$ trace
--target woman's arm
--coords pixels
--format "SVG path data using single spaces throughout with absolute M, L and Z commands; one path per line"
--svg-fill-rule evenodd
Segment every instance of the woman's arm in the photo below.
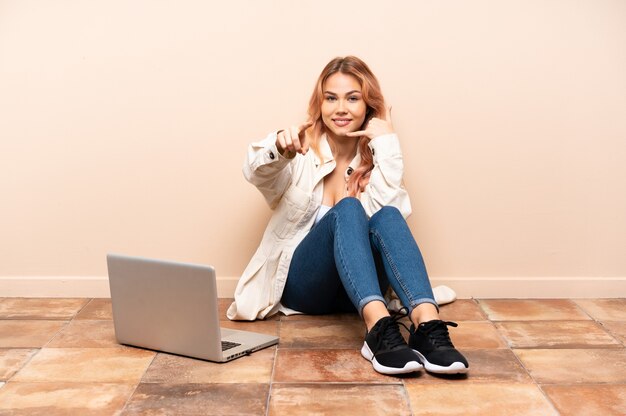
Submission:
M 384 135 L 378 136 L 370 141 L 369 146 L 372 151 L 374 160 L 374 166 L 370 176 L 369 181 L 360 195 L 361 202 L 367 214 L 371 216 L 381 208 L 388 205 L 398 208 L 405 219 L 411 214 L 411 206 L 409 196 L 403 185 L 403 159 L 398 138 L 395 133 L 389 133 Z
M 290 182 L 292 169 L 291 164 L 293 160 L 285 157 L 279 152 L 276 145 L 277 133 L 273 132 L 263 140 L 251 143 L 248 147 L 247 156 L 243 166 L 243 174 L 247 181 L 256 186 L 258 190 L 262 193 L 270 207 L 275 208 Z
M 385 119 L 373 118 L 369 121 L 365 129 L 346 134 L 351 137 L 366 136 L 371 140 L 368 145 L 372 152 L 374 165 L 368 183 L 364 188 L 359 197 L 367 214 L 371 216 L 384 206 L 390 205 L 399 209 L 405 219 L 411 214 L 411 206 L 409 197 L 403 185 L 403 159 L 398 138 L 394 131 L 391 119 L 391 107 L 387 107 Z
M 243 168 L 244 177 L 259 189 L 272 209 L 275 208 L 289 185 L 292 174 L 292 162 L 298 152 L 303 155 L 307 153 L 308 147 L 305 132 L 313 123 L 309 121 L 298 126 L 294 126 L 271 134 L 265 139 L 259 142 L 252 143 L 248 148 L 247 158 Z

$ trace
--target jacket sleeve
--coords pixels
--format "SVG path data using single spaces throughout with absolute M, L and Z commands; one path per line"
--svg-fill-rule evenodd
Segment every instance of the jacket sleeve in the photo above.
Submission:
M 243 166 L 243 174 L 247 181 L 256 186 L 258 190 L 262 193 L 270 207 L 274 210 L 288 186 L 291 180 L 292 166 L 291 162 L 295 159 L 287 159 L 281 155 L 276 146 L 276 141 L 277 135 L 275 131 L 269 135 L 263 140 L 252 143 L 248 146 L 247 156 Z
M 376 137 L 370 141 L 369 146 L 372 151 L 374 167 L 371 173 L 369 182 L 365 187 L 360 196 L 360 200 L 366 212 L 370 217 L 376 212 L 384 206 L 390 205 L 399 209 L 405 219 L 411 214 L 411 205 L 409 196 L 403 185 L 403 159 L 398 138 L 396 134 L 388 134 Z

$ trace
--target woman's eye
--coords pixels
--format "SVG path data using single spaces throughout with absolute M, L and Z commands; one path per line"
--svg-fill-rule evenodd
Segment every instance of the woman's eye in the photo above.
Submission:
M 351 102 L 355 102 L 359 100 L 359 97 L 355 96 L 351 96 L 347 99 Z
M 331 101 L 331 102 L 336 100 L 336 97 L 332 96 L 327 96 L 326 99 L 327 101 Z

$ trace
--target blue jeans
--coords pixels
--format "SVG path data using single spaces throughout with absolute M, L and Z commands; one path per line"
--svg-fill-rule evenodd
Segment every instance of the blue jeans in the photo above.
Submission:
M 358 311 L 360 315 L 364 306 L 374 300 L 385 302 L 383 295 L 390 284 L 402 303 L 411 311 L 422 302 L 436 305 L 422 256 L 406 222 L 397 208 L 389 206 L 384 207 L 369 219 L 357 198 L 344 198 L 331 209 L 311 230 L 294 251 L 281 301 L 284 306 L 309 314 L 323 314 L 341 312 Z

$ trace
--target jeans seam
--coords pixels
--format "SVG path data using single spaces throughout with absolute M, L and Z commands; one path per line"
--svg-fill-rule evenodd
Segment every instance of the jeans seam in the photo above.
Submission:
M 351 275 L 349 268 L 345 266 L 344 259 L 343 248 L 339 241 L 336 235 L 334 241 L 336 241 L 340 256 L 340 262 L 343 270 L 350 283 L 352 289 L 358 299 L 362 299 L 362 298 L 357 288 L 354 284 L 354 281 Z M 335 233 L 339 234 L 340 230 L 337 223 L 336 224 L 335 228 Z M 333 212 L 334 216 L 334 220 L 337 222 L 337 214 Z M 361 312 L 359 310 L 359 315 Z
M 371 232 L 376 238 L 381 247 L 382 251 L 386 258 L 391 268 L 396 280 L 409 300 L 410 304 L 413 304 L 414 300 L 410 292 L 404 283 L 399 273 L 395 264 L 392 259 L 388 254 L 388 251 L 381 237 L 375 229 L 372 229 Z

